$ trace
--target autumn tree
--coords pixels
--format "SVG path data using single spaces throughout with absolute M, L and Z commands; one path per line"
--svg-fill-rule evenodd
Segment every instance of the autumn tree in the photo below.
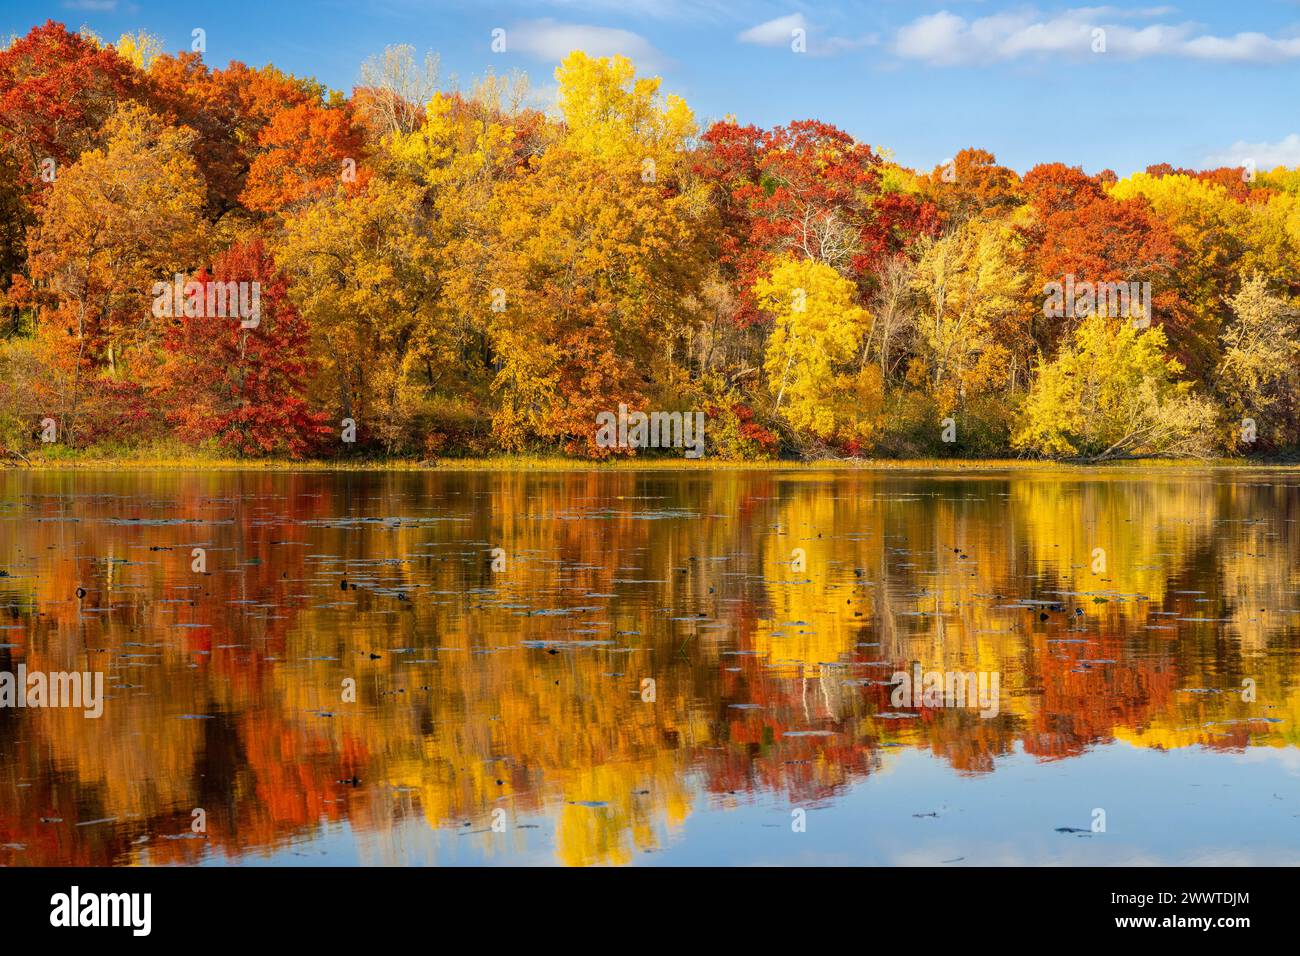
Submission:
M 418 407 L 417 382 L 429 387 L 444 379 L 459 381 L 449 342 L 452 332 L 437 321 L 439 256 L 429 235 L 430 229 L 420 188 L 375 177 L 355 196 L 339 191 L 288 216 L 277 250 L 278 261 L 294 281 L 289 293 L 297 309 L 310 321 L 320 375 L 314 392 L 318 401 L 334 409 L 339 419 L 353 418 L 362 436 L 376 435 L 394 451 L 412 438 Z
M 1026 285 L 1021 252 L 1013 232 L 1007 227 L 975 219 L 925 246 L 916 267 L 913 286 L 921 303 L 916 313 L 917 367 L 924 375 L 943 412 L 951 411 L 970 393 L 976 394 L 997 388 L 1009 378 L 1013 350 L 1023 348 L 1014 323 Z
M 1048 315 L 1043 307 L 1048 284 L 1122 283 L 1128 289 L 1132 283 L 1149 283 L 1151 316 L 1126 316 L 1163 325 L 1176 348 L 1189 347 L 1196 335 L 1189 325 L 1188 309 L 1175 277 L 1184 257 L 1172 231 L 1140 198 L 1118 199 L 1105 194 L 1097 183 L 1062 167 L 1049 177 L 1040 166 L 1025 177 L 1036 218 L 1023 229 L 1034 275 L 1030 285 L 1035 302 L 1028 315 L 1037 345 L 1043 351 L 1052 355 L 1083 316 L 1072 307 L 1059 316 Z
M 1021 422 L 1012 440 L 1016 447 L 1049 457 L 1077 457 L 1096 461 L 1124 457 L 1159 456 L 1201 456 L 1208 453 L 1215 416 L 1211 403 L 1193 393 L 1193 383 L 1178 380 L 1182 365 L 1165 355 L 1166 337 L 1160 326 L 1140 330 L 1131 322 L 1094 314 L 1077 327 L 1070 341 L 1055 359 L 1043 365 L 1024 403 Z
M 143 30 L 121 35 L 113 47 L 120 58 L 133 66 L 136 70 L 147 71 L 152 63 L 163 51 L 162 40 L 155 35 Z
M 1216 373 L 1216 386 L 1224 406 L 1234 420 L 1232 425 L 1243 445 L 1248 445 L 1258 438 L 1267 449 L 1296 443 L 1300 409 L 1300 312 L 1283 298 L 1272 293 L 1264 276 L 1256 272 L 1242 283 L 1242 287 L 1229 301 L 1233 318 L 1224 329 L 1221 338 L 1222 350 Z M 1254 429 L 1244 423 L 1248 418 Z
M 788 252 L 827 264 L 849 277 L 863 290 L 871 286 L 884 259 L 912 247 L 919 237 L 937 234 L 939 218 L 934 206 L 914 194 L 883 189 L 883 163 L 870 147 L 831 125 L 811 120 L 796 122 L 767 131 L 726 121 L 713 124 L 704 135 L 696 169 L 713 184 L 722 224 L 721 255 L 742 294 L 736 321 L 744 324 L 756 318 L 749 295 L 757 278 L 768 268 L 768 258 Z
M 260 151 L 252 163 L 241 199 L 249 209 L 265 212 L 279 212 L 317 198 L 337 189 L 354 192 L 364 185 L 369 173 L 361 166 L 363 141 L 360 131 L 354 127 L 351 107 L 344 102 L 326 105 L 303 104 L 277 112 L 257 137 Z
M 200 273 L 196 279 L 204 302 L 212 283 L 242 283 L 257 287 L 255 314 L 213 315 L 202 309 L 195 316 L 183 312 L 174 318 L 165 340 L 165 359 L 157 377 L 158 398 L 165 404 L 181 438 L 196 443 L 212 441 L 223 450 L 242 456 L 285 454 L 298 458 L 316 447 L 331 429 L 307 404 L 306 389 L 312 370 L 309 327 L 288 298 L 286 282 L 259 239 L 232 247 L 216 258 L 211 271 Z
M 213 220 L 242 209 L 240 199 L 252 163 L 259 153 L 259 139 L 274 115 L 284 110 L 320 103 L 324 88 L 314 81 L 296 78 L 271 66 L 254 69 L 234 60 L 225 69 L 209 69 L 199 53 L 183 52 L 175 55 L 163 54 L 152 59 L 147 75 L 149 105 L 170 124 L 188 126 L 197 136 L 194 152 L 207 187 L 207 212 Z
M 485 319 L 498 371 L 491 387 L 498 400 L 493 430 L 504 447 L 519 448 L 533 442 L 557 442 L 572 450 L 596 454 L 594 420 L 599 411 L 641 405 L 663 363 L 700 268 L 694 202 L 678 176 L 692 119 L 678 99 L 658 95 L 659 81 L 635 77 L 629 61 L 620 57 L 595 59 L 575 51 L 557 69 L 565 127 L 562 138 L 529 163 L 527 173 L 507 179 L 496 188 L 482 221 L 487 227 L 464 261 L 491 265 L 457 283 L 459 308 Z
M 998 165 L 995 156 L 986 150 L 968 148 L 960 150 L 949 162 L 936 167 L 927 175 L 919 177 L 919 192 L 938 209 L 949 228 L 955 228 L 972 217 L 995 218 L 1010 214 L 1023 203 L 1024 199 L 1019 178 L 1014 170 Z
M 754 291 L 759 306 L 773 317 L 773 330 L 768 343 L 764 366 L 775 408 L 798 433 L 846 446 L 861 444 L 871 436 L 881 401 L 881 376 L 877 367 L 860 361 L 871 316 L 855 302 L 855 286 L 825 263 L 788 256 L 778 260 L 770 276 L 759 280 Z
M 206 229 L 199 213 L 202 206 L 202 184 L 190 152 L 193 133 L 163 126 L 158 117 L 136 104 L 125 103 L 104 124 L 105 147 L 88 150 L 57 178 L 31 243 L 31 273 L 54 300 L 41 321 L 65 333 L 61 347 L 74 355 L 74 375 L 61 403 L 69 441 L 75 437 L 77 411 L 85 378 L 104 368 L 110 376 L 118 376 L 131 348 L 149 342 L 154 332 L 152 300 L 155 282 L 170 282 L 176 273 L 189 271 L 203 257 Z
M 1242 277 L 1258 272 L 1279 288 L 1300 289 L 1300 251 L 1286 225 L 1287 206 L 1238 202 L 1221 184 L 1183 175 L 1154 176 L 1137 174 L 1115 184 L 1109 195 L 1120 200 L 1141 197 L 1170 228 L 1181 252 L 1178 269 L 1169 276 L 1190 313 L 1186 332 L 1176 343 L 1184 363 L 1197 375 L 1208 375 L 1216 363 L 1220 334 L 1229 317 L 1227 297 L 1238 291 Z
M 1040 220 L 1059 213 L 1075 211 L 1105 196 L 1104 186 L 1094 177 L 1088 175 L 1078 167 L 1072 167 L 1059 162 L 1036 165 L 1027 172 L 1022 181 L 1021 189 Z
M 98 141 L 101 126 L 123 101 L 139 94 L 139 73 L 111 47 L 101 46 L 88 37 L 68 31 L 64 25 L 49 20 L 0 52 L 0 146 L 15 162 L 19 185 L 26 194 L 38 191 L 49 178 L 42 179 L 42 161 L 52 160 L 55 175 Z

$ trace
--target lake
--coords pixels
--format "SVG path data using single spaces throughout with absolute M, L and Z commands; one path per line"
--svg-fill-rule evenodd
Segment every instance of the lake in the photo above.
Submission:
M 1296 864 L 1300 852 L 1300 474 L 1286 471 L 1130 469 L 1087 471 L 680 470 L 535 472 L 0 472 L 0 673 L 103 675 L 102 716 L 69 706 L 0 706 L 0 864 L 714 865 Z

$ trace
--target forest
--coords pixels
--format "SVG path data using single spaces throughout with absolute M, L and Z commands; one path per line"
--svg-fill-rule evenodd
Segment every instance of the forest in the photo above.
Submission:
M 965 148 L 930 170 L 911 170 L 824 119 L 797 119 L 767 130 L 726 117 L 708 123 L 624 58 L 570 53 L 556 70 L 556 103 L 546 108 L 521 74 L 488 75 L 464 86 L 443 81 L 436 56 L 395 45 L 367 60 L 350 95 L 270 66 L 208 66 L 199 51 L 170 53 L 143 31 L 113 41 L 47 21 L 0 51 L 0 449 L 10 461 L 105 456 L 442 460 L 502 456 L 681 457 L 681 451 L 598 441 L 597 421 L 622 409 L 705 416 L 704 460 L 1030 457 L 1088 462 L 1147 457 L 1288 459 L 1300 449 L 1300 169 L 1247 167 L 1086 173 L 1066 158 L 1017 173 L 982 147 Z

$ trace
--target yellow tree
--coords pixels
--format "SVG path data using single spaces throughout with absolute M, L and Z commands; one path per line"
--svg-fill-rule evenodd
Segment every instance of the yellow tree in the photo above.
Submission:
M 1191 349 L 1207 368 L 1212 367 L 1221 330 L 1230 317 L 1226 297 L 1236 293 L 1245 277 L 1259 272 L 1276 288 L 1293 288 L 1300 284 L 1300 247 L 1295 229 L 1293 197 L 1283 196 L 1269 202 L 1240 203 L 1222 185 L 1184 175 L 1159 176 L 1142 173 L 1117 182 L 1109 190 L 1114 198 L 1125 199 L 1137 196 L 1147 199 L 1156 214 L 1169 224 L 1186 255 L 1174 278 L 1191 311 L 1191 327 L 1197 339 Z
M 1022 422 L 1013 437 L 1014 446 L 1050 457 L 1080 457 L 1096 460 L 1135 456 L 1198 456 L 1207 453 L 1215 414 L 1211 403 L 1192 393 L 1192 383 L 1176 381 L 1183 366 L 1165 355 L 1166 337 L 1159 325 L 1140 331 L 1133 323 L 1093 314 L 1076 328 L 1072 343 L 1064 347 L 1055 360 L 1042 366 L 1022 409 Z
M 335 406 L 339 419 L 352 417 L 361 433 L 376 437 L 393 451 L 411 441 L 422 388 L 454 376 L 455 362 L 446 360 L 449 347 L 445 330 L 437 321 L 437 280 L 441 267 L 419 188 L 375 175 L 359 193 L 340 190 L 287 216 L 275 260 L 294 278 L 290 294 L 295 306 L 310 320 L 323 375 L 316 397 Z
M 950 411 L 970 394 L 985 391 L 1002 384 L 1007 375 L 1011 344 L 1018 336 L 1017 317 L 1022 311 L 1022 297 L 1027 282 L 1022 263 L 1022 256 L 1010 226 L 973 219 L 924 247 L 915 271 L 914 287 L 922 304 L 915 321 L 918 351 L 924 358 L 930 385 L 942 411 Z
M 176 273 L 188 273 L 203 260 L 208 232 L 202 217 L 203 185 L 190 151 L 194 136 L 191 131 L 164 126 L 157 116 L 136 104 L 125 103 L 104 123 L 104 147 L 88 150 L 57 178 L 33 236 L 30 249 L 31 275 L 52 297 L 56 306 L 42 317 L 55 328 L 66 330 L 66 347 L 74 371 L 63 399 L 67 433 L 72 440 L 84 371 L 103 366 L 115 375 L 131 347 L 151 340 L 155 331 L 151 298 L 155 283 L 172 281 Z
M 871 320 L 867 311 L 855 303 L 855 285 L 824 263 L 787 256 L 777 260 L 770 274 L 756 282 L 753 293 L 761 309 L 771 315 L 775 323 L 767 345 L 764 367 L 775 406 L 796 431 L 822 440 L 846 444 L 867 439 L 873 432 L 882 397 L 880 372 L 876 364 L 863 365 L 860 360 Z
M 677 175 L 693 123 L 681 100 L 658 97 L 658 80 L 637 79 L 627 59 L 591 59 L 580 52 L 571 54 L 557 71 L 565 123 L 559 138 L 515 174 L 500 178 L 458 252 L 449 285 L 457 308 L 484 321 L 497 371 L 492 387 L 499 403 L 494 418 L 494 433 L 504 447 L 519 448 L 533 441 L 555 442 L 596 455 L 595 416 L 624 402 L 636 408 L 663 371 L 674 328 L 691 309 L 688 301 L 702 267 L 700 207 Z M 494 141 L 489 126 L 481 134 Z
M 611 159 L 633 159 L 643 163 L 647 175 L 670 177 L 685 157 L 683 147 L 696 131 L 693 114 L 683 99 L 674 95 L 660 96 L 661 79 L 657 77 L 637 77 L 632 62 L 625 57 L 594 58 L 576 50 L 567 56 L 555 73 L 559 88 L 559 104 L 566 126 L 566 144 L 576 152 Z M 653 170 L 644 160 L 654 160 Z
M 147 71 L 153 62 L 163 51 L 161 38 L 142 30 L 132 34 L 122 34 L 115 45 L 115 50 L 120 57 L 138 69 Z
M 1217 391 L 1228 410 L 1242 422 L 1242 439 L 1246 444 L 1255 441 L 1258 423 L 1253 427 L 1245 420 L 1263 419 L 1262 437 L 1273 446 L 1295 442 L 1300 399 L 1300 313 L 1283 298 L 1272 293 L 1264 276 L 1255 273 L 1243 283 L 1239 292 L 1228 300 L 1233 316 L 1221 336 L 1222 351 L 1217 371 Z
M 481 240 L 498 228 L 488 212 L 498 187 L 526 171 L 526 163 L 552 135 L 542 114 L 522 107 L 527 91 L 526 79 L 519 76 L 502 78 L 491 75 L 476 84 L 469 96 L 436 93 L 425 106 L 422 124 L 413 130 L 386 136 L 379 152 L 386 169 L 398 180 L 420 185 L 424 189 L 430 240 L 444 251 L 438 276 L 429 278 L 444 293 L 437 304 L 439 325 L 461 345 L 460 363 L 476 380 L 484 370 L 489 350 L 488 323 L 483 304 L 497 285 L 487 281 L 492 269 L 493 247 Z
M 546 130 L 542 115 L 521 106 L 527 91 L 526 78 L 488 76 L 477 84 L 468 97 L 455 93 L 435 93 L 424 108 L 423 124 L 408 132 L 398 132 L 384 138 L 385 154 L 400 172 L 427 185 L 435 202 L 441 207 L 462 205 L 481 210 L 496 183 L 518 171 L 529 155 L 537 151 Z

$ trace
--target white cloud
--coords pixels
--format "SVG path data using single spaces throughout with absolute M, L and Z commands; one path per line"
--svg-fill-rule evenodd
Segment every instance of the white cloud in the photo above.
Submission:
M 116 10 L 119 0 L 64 0 L 62 6 L 67 9 L 102 12 L 108 12 Z
M 783 46 L 791 42 L 794 29 L 807 30 L 807 24 L 803 14 L 797 13 L 763 22 L 740 33 L 737 38 L 740 42 L 765 46 Z
M 1263 142 L 1257 143 L 1250 143 L 1240 140 L 1232 144 L 1226 151 L 1205 157 L 1205 167 L 1234 166 L 1245 165 L 1247 161 L 1252 161 L 1258 170 L 1268 170 L 1278 166 L 1300 167 L 1300 134 L 1293 133 L 1274 143 Z
M 1300 38 L 1275 39 L 1259 33 L 1239 33 L 1229 38 L 1206 36 L 1198 37 L 1184 44 L 1185 55 L 1208 60 L 1254 62 L 1264 62 L 1288 59 L 1300 56 Z
M 1002 13 L 970 20 L 946 11 L 920 17 L 898 29 L 892 48 L 898 56 L 938 65 L 975 64 L 1011 60 L 1027 56 L 1058 55 L 1083 56 L 1092 54 L 1098 31 L 1104 31 L 1105 53 L 1132 58 L 1160 55 L 1228 62 L 1268 62 L 1300 57 L 1300 38 L 1275 38 L 1259 33 L 1239 33 L 1229 37 L 1200 34 L 1192 23 L 1135 25 L 1116 23 L 1116 19 L 1149 19 L 1169 12 L 1169 8 L 1123 11 L 1108 7 L 1075 8 L 1046 18 L 1034 12 Z
M 856 39 L 841 37 L 831 37 L 824 40 L 818 40 L 813 43 L 809 51 L 816 55 L 835 55 L 877 45 L 879 41 L 879 34 L 871 33 Z
M 944 11 L 920 18 L 899 29 L 894 46 L 895 52 L 906 58 L 924 60 L 935 63 L 954 63 L 973 53 L 966 37 L 970 29 L 964 18 Z
M 740 33 L 737 37 L 738 42 L 771 47 L 784 47 L 791 44 L 796 30 L 803 30 L 807 53 L 816 56 L 833 56 L 876 44 L 880 40 L 876 34 L 870 34 L 857 38 L 834 36 L 827 37 L 819 36 L 816 27 L 809 24 L 803 14 L 798 13 L 772 19 L 756 25 Z
M 1176 12 L 1176 8 L 1172 6 L 1164 6 L 1141 8 L 1123 8 L 1112 6 L 1098 6 L 1092 7 L 1076 8 L 1073 12 L 1079 15 L 1097 18 L 1126 19 L 1147 19 L 1170 14 Z
M 648 40 L 636 33 L 620 29 L 581 24 L 567 24 L 548 19 L 521 22 L 506 30 L 507 51 L 524 53 L 541 60 L 557 62 L 577 48 L 592 56 L 624 55 L 632 59 L 639 69 L 655 69 L 663 66 L 665 58 Z

